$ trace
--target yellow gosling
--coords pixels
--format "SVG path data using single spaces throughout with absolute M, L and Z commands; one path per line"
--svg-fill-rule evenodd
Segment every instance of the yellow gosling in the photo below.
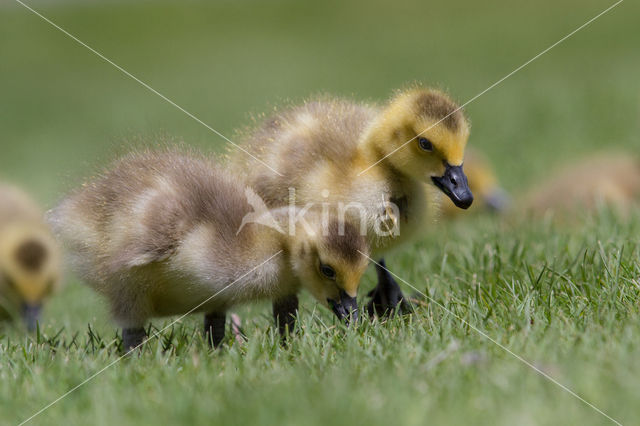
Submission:
M 634 156 L 627 153 L 609 154 L 601 153 L 582 160 L 559 170 L 549 178 L 530 191 L 523 201 L 522 208 L 525 212 L 538 216 L 558 214 L 564 216 L 595 209 L 599 206 L 609 206 L 624 214 L 628 213 L 634 204 L 640 200 L 640 161 Z
M 295 188 L 295 203 L 304 205 L 310 202 L 328 204 L 334 209 L 347 206 L 350 217 L 364 228 L 374 255 L 381 256 L 390 249 L 414 238 L 425 228 L 434 223 L 440 194 L 445 193 L 459 208 L 468 208 L 473 200 L 463 169 L 463 160 L 469 132 L 469 125 L 462 112 L 446 94 L 432 89 L 414 88 L 398 93 L 384 108 L 339 99 L 323 98 L 284 110 L 267 119 L 258 127 L 244 137 L 244 148 L 280 172 L 280 176 L 242 152 L 231 151 L 232 165 L 247 174 L 249 185 L 272 207 L 287 205 L 289 198 L 289 188 Z M 398 285 L 384 267 L 378 266 L 379 284 L 372 294 L 372 301 L 369 305 L 370 312 L 389 313 L 404 300 Z
M 35 202 L 24 192 L 13 186 L 0 183 L 0 318 L 8 318 L 21 315 L 28 329 L 34 331 L 38 322 L 43 304 L 60 284 L 60 258 L 59 251 L 49 228 L 44 222 L 41 211 Z
M 124 349 L 140 346 L 144 336 L 144 325 L 150 318 L 198 312 L 205 312 L 205 330 L 212 345 L 218 347 L 224 335 L 226 311 L 233 305 L 264 299 L 274 300 L 274 314 L 282 330 L 293 325 L 292 319 L 297 309 L 297 293 L 304 287 L 323 305 L 329 307 L 341 318 L 356 315 L 357 307 L 355 300 L 361 275 L 366 268 L 368 251 L 365 239 L 348 223 L 342 228 L 334 218 L 323 219 L 317 212 L 308 212 L 301 221 L 289 222 L 290 216 L 301 212 L 287 209 L 260 210 L 260 200 L 237 176 L 196 154 L 167 150 L 129 154 L 117 162 L 100 176 L 87 183 L 67 197 L 49 216 L 54 229 L 68 248 L 74 271 L 95 290 L 107 298 L 115 320 L 123 329 Z

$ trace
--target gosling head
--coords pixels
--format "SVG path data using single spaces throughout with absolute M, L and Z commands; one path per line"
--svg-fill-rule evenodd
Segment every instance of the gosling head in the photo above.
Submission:
M 374 130 L 376 148 L 379 155 L 387 160 L 392 167 L 404 174 L 421 181 L 433 184 L 450 198 L 457 207 L 465 209 L 471 206 L 473 199 L 463 168 L 464 153 L 469 134 L 469 125 L 459 107 L 444 93 L 430 89 L 413 89 L 400 94 L 394 99 L 383 113 L 382 119 Z
M 30 331 L 35 329 L 40 316 L 42 304 L 57 286 L 60 277 L 59 262 L 56 246 L 52 236 L 42 225 L 26 224 L 9 224 L 0 231 L 0 292 L 6 297 L 7 301 L 19 308 L 26 325 Z
M 360 281 L 368 264 L 369 250 L 365 238 L 353 224 L 330 220 L 326 226 L 310 221 L 310 226 L 305 229 L 298 229 L 291 249 L 293 268 L 303 284 L 316 300 L 333 311 L 338 318 L 347 322 L 357 320 L 358 314 L 358 308 L 356 299 Z

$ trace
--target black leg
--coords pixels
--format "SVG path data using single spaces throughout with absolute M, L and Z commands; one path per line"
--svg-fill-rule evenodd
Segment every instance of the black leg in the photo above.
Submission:
M 397 312 L 402 314 L 409 313 L 413 311 L 412 307 L 403 294 L 398 284 L 390 273 L 386 269 L 384 259 L 381 259 L 376 266 L 376 270 L 378 278 L 378 285 L 367 295 L 371 298 L 367 306 L 367 310 L 370 316 L 378 315 L 379 316 L 390 316 Z
M 282 338 L 286 338 L 287 334 L 292 333 L 294 329 L 298 310 L 298 297 L 295 295 L 291 295 L 273 301 L 273 315 L 280 334 Z
M 122 331 L 123 344 L 123 348 L 124 352 L 128 352 L 142 344 L 146 335 L 145 329 L 141 327 L 137 328 L 124 328 Z
M 226 317 L 225 313 L 216 312 L 212 312 L 205 315 L 204 320 L 205 335 L 208 342 L 211 347 L 216 348 L 220 345 L 224 337 L 225 333 L 225 321 Z

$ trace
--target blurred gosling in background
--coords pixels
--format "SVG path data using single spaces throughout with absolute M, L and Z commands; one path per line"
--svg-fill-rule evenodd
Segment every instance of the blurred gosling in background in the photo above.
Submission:
M 75 191 L 49 214 L 56 232 L 68 248 L 74 269 L 89 285 L 108 299 L 115 320 L 123 329 L 124 350 L 128 350 L 141 344 L 145 336 L 144 326 L 149 318 L 205 311 L 205 331 L 210 344 L 217 347 L 224 337 L 226 312 L 232 305 L 263 299 L 274 299 L 274 316 L 279 325 L 292 327 L 298 304 L 289 303 L 304 286 L 322 305 L 330 308 L 342 319 L 357 314 L 356 296 L 361 276 L 366 268 L 368 250 L 364 238 L 348 223 L 342 231 L 335 221 L 328 221 L 328 229 L 323 228 L 321 218 L 312 214 L 305 215 L 309 228 L 301 221 L 296 222 L 293 235 L 287 221 L 289 214 L 288 208 L 277 211 L 257 208 L 262 201 L 235 176 L 211 161 L 199 156 L 170 151 L 129 154 L 102 175 Z
M 640 201 L 640 160 L 629 153 L 593 155 L 574 164 L 561 169 L 550 178 L 533 188 L 525 198 L 523 205 L 525 212 L 538 216 L 553 214 L 565 215 L 594 210 L 601 206 L 612 208 L 623 214 L 628 214 L 634 204 Z
M 42 212 L 34 201 L 22 191 L 11 185 L 0 183 L 0 319 L 9 319 L 20 315 L 29 330 L 34 330 L 37 326 L 43 304 L 58 286 L 60 281 L 60 261 L 59 250 L 48 226 L 44 223 Z

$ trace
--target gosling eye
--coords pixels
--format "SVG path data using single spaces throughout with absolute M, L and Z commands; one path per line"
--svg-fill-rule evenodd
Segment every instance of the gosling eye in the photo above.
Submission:
M 320 273 L 328 279 L 335 281 L 336 277 L 336 273 L 334 269 L 331 266 L 320 263 Z
M 431 142 L 426 138 L 422 137 L 419 137 L 418 140 L 419 147 L 424 151 L 428 152 L 432 152 L 433 150 L 433 146 Z

